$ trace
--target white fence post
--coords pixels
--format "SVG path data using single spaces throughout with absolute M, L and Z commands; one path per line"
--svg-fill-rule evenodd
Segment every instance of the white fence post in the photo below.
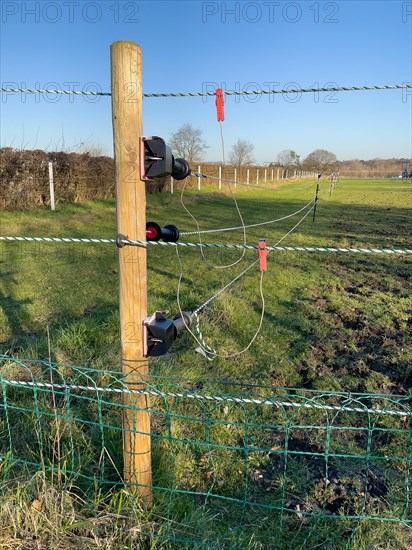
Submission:
M 54 185 L 53 166 L 53 162 L 49 162 L 49 178 L 50 196 L 50 200 L 51 210 L 53 211 L 55 210 L 55 206 Z
M 250 172 L 248 168 L 247 171 L 247 182 L 245 183 L 249 184 L 249 176 Z
M 258 185 L 259 181 L 259 169 L 257 169 L 256 174 L 256 182 Z
M 273 184 L 274 180 L 274 170 L 272 167 L 271 174 L 271 181 Z
M 172 176 L 171 175 L 170 182 L 170 186 L 171 194 L 173 194 L 174 190 L 174 180 Z
M 201 188 L 201 177 L 199 174 L 198 179 L 198 189 L 200 192 Z M 200 175 L 201 171 L 201 167 L 199 164 L 198 168 L 198 172 Z
M 235 167 L 234 172 L 234 185 L 236 189 L 237 179 L 237 170 Z
M 221 184 L 222 184 L 221 180 L 222 172 L 222 168 L 223 167 L 219 166 L 219 191 L 221 188 Z
M 279 180 L 279 169 L 277 169 L 277 180 Z
M 267 183 L 267 169 L 265 169 L 264 174 L 264 182 Z

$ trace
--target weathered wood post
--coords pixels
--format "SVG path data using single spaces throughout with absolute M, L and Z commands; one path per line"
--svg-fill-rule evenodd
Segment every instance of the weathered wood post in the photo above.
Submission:
M 49 162 L 48 166 L 49 170 L 49 179 L 50 199 L 50 206 L 52 211 L 56 210 L 55 209 L 55 204 L 54 185 L 53 164 L 52 162 Z
M 130 239 L 146 240 L 145 216 L 146 202 L 145 184 L 140 179 L 139 138 L 142 134 L 142 63 L 140 46 L 132 42 L 120 41 L 111 45 L 112 112 L 117 206 L 117 233 L 125 235 Z M 147 294 L 146 251 L 145 247 L 125 246 L 119 249 L 119 300 L 120 322 L 121 359 L 124 382 L 129 390 L 145 390 L 145 378 L 148 374 L 148 360 L 143 357 L 142 324 L 147 315 Z M 150 429 L 149 399 L 147 395 L 135 393 L 124 393 L 123 430 L 124 480 L 133 484 L 144 504 L 150 506 L 152 502 L 151 444 Z

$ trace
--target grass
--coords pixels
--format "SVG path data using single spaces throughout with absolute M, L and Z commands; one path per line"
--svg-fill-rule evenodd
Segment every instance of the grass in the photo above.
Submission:
M 331 432 L 332 457 L 320 469 L 328 467 L 333 488 L 326 489 L 326 480 L 318 475 L 312 453 L 325 455 L 325 429 L 290 430 L 287 468 L 275 451 L 244 454 L 223 448 L 216 449 L 159 439 L 154 442 L 154 466 L 160 485 L 196 492 L 200 495 L 159 493 L 152 514 L 143 513 L 135 499 L 123 489 L 79 485 L 79 479 L 52 482 L 44 467 L 39 474 L 17 468 L 20 477 L 16 492 L 16 476 L 2 488 L 5 502 L 0 542 L 4 547 L 38 548 L 36 540 L 54 548 L 99 547 L 113 548 L 148 547 L 192 547 L 201 535 L 211 543 L 252 548 L 298 548 L 308 538 L 306 548 L 343 548 L 348 537 L 349 548 L 408 548 L 412 543 L 409 532 L 400 524 L 339 520 L 339 526 L 329 519 L 308 520 L 298 514 L 320 507 L 330 513 L 365 511 L 396 516 L 403 504 L 402 484 L 409 474 L 395 463 L 382 470 L 381 461 L 372 462 L 367 503 L 357 496 L 365 487 L 365 461 L 337 458 L 335 453 L 358 454 L 368 445 L 355 426 L 344 420 L 353 430 Z M 412 375 L 410 257 L 275 252 L 268 255 L 268 270 L 264 277 L 265 310 L 263 327 L 252 347 L 241 356 L 209 362 L 193 351 L 196 345 L 187 334 L 176 342 L 166 359 L 152 360 L 151 371 L 158 376 L 209 380 L 213 382 L 179 382 L 187 387 L 235 391 L 229 381 L 241 381 L 240 390 L 253 383 L 327 391 L 411 395 Z M 56 362 L 110 370 L 118 369 L 118 283 L 117 250 L 111 245 L 28 243 L 0 243 L 0 340 L 2 352 L 22 357 L 49 358 Z M 411 183 L 343 180 L 329 197 L 328 184 L 322 185 L 315 223 L 310 214 L 282 244 L 293 245 L 350 246 L 395 248 L 410 247 L 412 194 Z M 259 272 L 253 270 L 219 297 L 200 316 L 202 332 L 209 344 L 225 355 L 245 348 L 256 330 L 262 312 L 259 290 Z M 115 233 L 115 202 L 109 200 L 61 207 L 54 213 L 44 210 L 1 213 L 0 233 L 4 235 L 113 237 Z M 256 256 L 249 250 L 239 264 L 229 269 L 214 269 L 210 266 L 232 263 L 242 255 L 239 251 L 207 249 L 205 263 L 198 249 L 180 249 L 183 268 L 181 299 L 183 309 L 193 310 L 245 268 Z M 244 415 L 239 407 L 215 409 L 211 435 L 217 445 L 244 446 L 244 422 L 252 422 L 249 438 L 257 448 L 282 448 L 285 432 L 262 427 L 280 425 L 286 419 L 262 408 Z M 283 217 L 303 207 L 314 195 L 314 188 L 300 189 L 300 184 L 278 191 L 236 189 L 236 197 L 246 224 Z M 164 309 L 177 314 L 176 292 L 180 266 L 174 248 L 148 247 L 149 311 Z M 183 200 L 204 229 L 241 225 L 230 196 L 206 188 L 201 194 L 188 189 Z M 148 195 L 147 218 L 160 224 L 175 223 L 182 232 L 196 230 L 193 220 L 183 211 L 178 194 Z M 285 515 L 279 531 L 280 514 L 247 508 L 220 499 L 204 500 L 210 476 L 214 479 L 214 493 L 245 499 L 245 489 L 259 502 L 275 502 L 283 480 L 287 480 L 285 503 L 297 513 Z M 179 440 L 205 441 L 204 423 L 186 418 L 200 419 L 205 412 L 186 400 L 176 404 L 173 436 Z M 81 450 L 85 469 L 93 472 L 103 446 L 98 437 L 73 427 L 70 435 Z M 393 456 L 409 447 L 407 434 L 378 431 L 370 451 Z M 51 421 L 43 431 L 50 459 L 56 461 L 58 441 L 61 461 L 69 458 L 70 438 Z M 293 227 L 300 216 L 278 223 L 248 230 L 248 242 L 254 244 L 263 237 L 272 245 Z M 34 417 L 14 415 L 14 443 L 26 458 L 29 446 L 22 443 L 27 425 L 36 427 Z M 108 429 L 105 446 L 114 465 L 121 469 L 119 432 Z M 204 236 L 206 242 L 242 242 L 242 230 Z M 93 417 L 100 411 L 81 399 L 74 406 L 76 418 Z M 322 425 L 319 413 L 294 420 L 309 425 Z M 120 410 L 107 411 L 108 426 L 120 425 Z M 166 429 L 161 415 L 151 419 L 159 435 Z M 402 423 L 380 421 L 378 427 L 401 429 Z M 33 429 L 31 448 L 40 448 Z M 56 508 L 42 511 L 46 501 Z M 196 241 L 196 235 L 181 239 Z

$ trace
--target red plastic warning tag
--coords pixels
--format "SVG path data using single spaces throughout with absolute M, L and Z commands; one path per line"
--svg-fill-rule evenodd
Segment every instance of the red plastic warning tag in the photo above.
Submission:
M 217 115 L 217 119 L 220 123 L 220 121 L 224 121 L 224 99 L 223 92 L 221 88 L 217 88 L 219 89 L 216 89 L 216 101 Z
M 259 255 L 260 267 L 260 271 L 266 271 L 267 269 L 267 263 L 266 259 L 267 257 L 266 242 L 263 238 L 261 241 L 260 239 L 258 244 L 259 248 L 258 251 Z

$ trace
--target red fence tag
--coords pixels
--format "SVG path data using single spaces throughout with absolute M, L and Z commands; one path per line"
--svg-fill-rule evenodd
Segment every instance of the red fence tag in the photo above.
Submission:
M 216 88 L 216 101 L 217 115 L 217 119 L 220 123 L 220 121 L 224 121 L 224 98 L 222 89 L 218 88 L 217 90 Z
M 266 259 L 267 257 L 266 242 L 264 239 L 260 239 L 258 244 L 259 248 L 258 251 L 259 255 L 260 267 L 260 271 L 266 271 L 267 269 L 267 263 Z

